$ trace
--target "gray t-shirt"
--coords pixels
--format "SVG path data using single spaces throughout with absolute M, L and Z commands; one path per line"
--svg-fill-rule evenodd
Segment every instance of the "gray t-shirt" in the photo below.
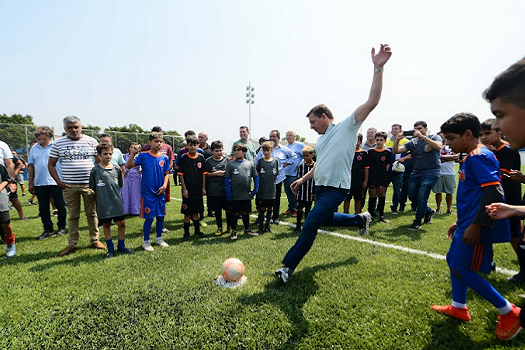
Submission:
M 225 188 L 224 177 L 215 176 L 213 177 L 207 178 L 206 188 L 207 196 L 225 196 Z M 207 169 L 208 173 L 219 171 L 225 171 L 229 160 L 227 157 L 223 157 L 223 159 L 218 161 L 213 158 L 213 156 L 206 159 Z
M 440 150 L 433 150 L 424 140 L 420 140 L 416 137 L 415 137 L 403 145 L 412 154 L 413 168 L 412 175 L 433 175 L 440 176 Z M 426 135 L 430 139 L 437 142 L 442 142 L 441 136 L 435 135 L 436 134 Z
M 96 165 L 91 170 L 89 180 L 89 187 L 96 192 L 97 199 L 97 203 L 96 207 L 97 211 L 97 216 L 101 219 L 113 218 L 125 215 L 120 189 L 123 185 L 122 170 L 118 167 L 114 166 L 110 169 L 103 169 L 100 165 Z
M 246 146 L 247 147 L 247 151 L 245 155 L 245 159 L 253 162 L 256 155 L 256 149 L 254 144 L 249 140 L 245 143 L 241 140 L 243 139 L 239 139 L 232 144 L 232 150 L 237 144 L 241 144 Z M 233 151 L 232 154 L 233 156 Z
M 259 175 L 259 187 L 257 195 L 257 199 L 275 199 L 276 192 L 276 188 L 275 183 L 278 173 L 278 169 L 279 165 L 277 159 L 273 158 L 271 161 L 267 161 L 263 158 L 260 158 L 257 163 L 256 168 Z
M 253 163 L 251 161 L 245 160 L 241 162 L 234 160 L 227 164 L 225 176 L 229 179 L 231 187 L 232 196 L 232 200 L 250 200 L 253 198 L 250 196 L 251 188 L 251 179 L 259 175 L 258 174 Z

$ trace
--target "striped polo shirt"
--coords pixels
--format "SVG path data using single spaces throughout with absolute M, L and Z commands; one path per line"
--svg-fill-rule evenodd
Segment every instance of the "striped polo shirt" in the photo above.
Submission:
M 62 163 L 62 181 L 66 183 L 77 184 L 88 184 L 89 180 L 90 172 L 93 167 L 96 154 L 96 147 L 98 144 L 97 140 L 87 135 L 83 135 L 79 140 L 72 140 L 65 136 L 57 140 L 52 146 L 50 152 L 50 158 L 59 158 Z

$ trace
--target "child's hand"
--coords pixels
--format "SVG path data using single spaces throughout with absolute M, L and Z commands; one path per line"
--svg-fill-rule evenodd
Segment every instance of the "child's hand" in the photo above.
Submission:
M 465 230 L 463 240 L 462 242 L 469 245 L 475 245 L 479 243 L 480 241 L 481 230 L 481 226 L 477 224 L 472 224 Z
M 188 198 L 189 197 L 189 193 L 188 190 L 184 189 L 182 190 L 182 194 L 184 198 Z
M 507 204 L 503 203 L 493 203 L 491 204 L 486 206 L 486 211 L 490 217 L 494 220 L 499 220 L 508 218 L 512 217 L 516 215 L 515 211 L 513 207 Z
M 456 221 L 455 223 L 454 223 L 448 228 L 447 233 L 447 237 L 448 239 L 452 239 L 455 231 L 456 231 L 457 225 Z
M 165 193 L 166 188 L 164 185 L 160 187 L 156 192 L 157 195 L 161 195 Z
M 206 196 L 206 189 L 203 188 L 202 193 L 203 196 Z

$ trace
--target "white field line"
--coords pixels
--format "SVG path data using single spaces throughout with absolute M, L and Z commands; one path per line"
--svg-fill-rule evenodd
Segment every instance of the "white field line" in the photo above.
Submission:
M 406 247 L 365 239 L 360 237 L 352 236 L 330 231 L 319 229 L 318 232 L 341 238 L 382 247 L 396 250 L 401 251 L 407 253 L 421 255 L 430 257 L 434 259 L 442 260 L 446 260 L 446 256 L 441 254 L 431 253 Z M 498 272 L 506 275 L 513 276 L 519 272 L 500 267 L 496 267 L 496 272 Z M 297 226 L 294 224 L 280 221 L 280 225 L 290 226 L 295 228 Z M 170 197 L 174 200 L 182 201 L 181 199 Z M 258 216 L 252 215 L 253 219 Z

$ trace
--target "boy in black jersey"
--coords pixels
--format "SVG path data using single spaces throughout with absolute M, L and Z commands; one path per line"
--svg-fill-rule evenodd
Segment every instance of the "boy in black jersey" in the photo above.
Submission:
M 377 209 L 379 213 L 379 221 L 387 223 L 389 222 L 384 216 L 384 212 L 386 191 L 389 184 L 388 177 L 388 169 L 391 158 L 391 151 L 385 147 L 387 136 L 386 132 L 377 132 L 375 138 L 376 146 L 368 151 L 370 161 L 369 182 L 369 208 L 374 208 L 377 200 Z
M 303 212 L 304 209 L 304 218 L 306 219 L 312 207 L 315 196 L 315 182 L 313 178 L 311 178 L 301 185 L 298 188 L 296 195 L 298 205 L 297 210 L 296 227 L 293 233 L 300 233 L 302 224 Z M 315 163 L 313 159 L 315 153 L 313 147 L 307 146 L 302 149 L 303 161 L 298 167 L 297 174 L 298 178 L 300 178 L 308 173 L 314 167 Z
M 216 235 L 222 235 L 223 231 L 222 222 L 222 210 L 224 209 L 226 213 L 227 223 L 229 223 L 230 208 L 227 204 L 225 190 L 224 178 L 226 167 L 229 161 L 229 158 L 223 156 L 223 143 L 220 141 L 212 141 L 210 148 L 213 156 L 206 159 L 207 171 L 207 180 L 206 184 L 207 202 L 208 207 L 215 215 L 217 227 Z
M 261 147 L 264 157 L 259 159 L 256 165 L 256 169 L 259 176 L 259 187 L 256 199 L 257 206 L 259 210 L 258 219 L 259 226 L 258 233 L 261 234 L 265 232 L 272 232 L 270 228 L 270 222 L 272 215 L 273 205 L 275 201 L 276 191 L 275 182 L 279 172 L 279 165 L 277 160 L 271 156 L 273 148 L 273 143 L 269 141 L 263 143 Z M 266 222 L 264 223 L 265 212 L 266 214 Z
M 206 237 L 200 230 L 200 226 L 199 215 L 204 211 L 203 198 L 206 194 L 205 182 L 207 173 L 205 160 L 203 155 L 197 152 L 199 141 L 195 136 L 187 138 L 187 146 L 188 152 L 181 156 L 178 166 L 179 181 L 181 185 L 183 198 L 181 212 L 184 216 L 184 232 L 183 241 L 188 241 L 190 234 L 189 230 L 190 224 L 190 218 L 194 225 L 195 234 L 201 238 Z
M 364 192 L 368 185 L 369 171 L 369 157 L 367 151 L 360 149 L 363 141 L 363 135 L 359 133 L 357 139 L 355 154 L 352 165 L 351 180 L 351 187 L 348 195 L 344 203 L 344 213 L 348 214 L 349 212 L 350 202 L 353 196 L 354 200 L 355 215 L 361 213 L 362 209 L 362 203 L 364 199 Z
M 521 205 L 521 183 L 511 179 L 509 175 L 512 171 L 521 169 L 521 159 L 518 151 L 511 149 L 506 141 L 502 140 L 500 135 L 497 131 L 493 129 L 495 118 L 490 118 L 481 123 L 481 133 L 480 138 L 481 142 L 495 154 L 500 166 L 500 175 L 506 203 L 512 205 Z M 516 217 L 510 217 L 509 221 L 511 232 L 511 244 L 517 255 L 520 267 L 520 272 L 509 279 L 509 281 L 519 283 L 525 282 L 525 250 L 519 247 L 522 235 L 521 228 L 520 218 Z

